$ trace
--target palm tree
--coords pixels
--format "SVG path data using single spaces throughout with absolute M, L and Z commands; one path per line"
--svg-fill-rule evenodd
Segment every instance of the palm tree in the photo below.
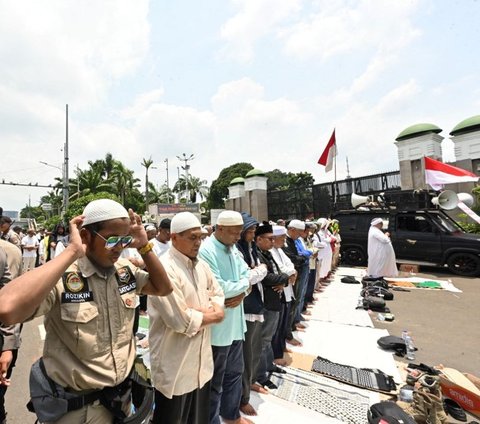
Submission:
M 166 186 L 166 183 L 157 189 L 153 183 L 149 182 L 149 198 L 151 202 L 156 203 L 172 203 L 174 200 L 174 196 L 171 189 Z
M 174 186 L 173 191 L 182 195 L 186 195 L 188 192 L 191 198 L 186 200 L 192 202 L 190 203 L 195 203 L 197 195 L 198 194 L 201 200 L 205 199 L 208 195 L 209 189 L 207 185 L 207 181 L 191 175 L 188 176 L 188 191 L 187 188 L 186 179 L 183 174 L 177 181 Z
M 120 197 L 122 204 L 125 204 L 127 199 L 132 191 L 138 190 L 140 186 L 138 178 L 134 178 L 133 171 L 128 169 L 119 161 L 114 161 L 113 167 L 111 172 L 112 184 L 115 191 Z
M 153 161 L 150 156 L 150 158 L 148 159 L 143 158 L 141 165 L 145 167 L 145 201 L 146 209 L 144 210 L 148 211 L 149 199 L 149 186 L 148 175 L 148 171 L 150 167 L 153 163 Z

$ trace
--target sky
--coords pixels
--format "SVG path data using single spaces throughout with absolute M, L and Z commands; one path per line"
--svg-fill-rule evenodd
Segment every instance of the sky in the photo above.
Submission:
M 69 104 L 69 174 L 110 153 L 144 181 L 143 158 L 155 161 L 148 178 L 158 186 L 166 183 L 166 162 L 168 158 L 170 188 L 178 178 L 179 155 L 193 156 L 189 173 L 211 183 L 223 168 L 238 162 L 248 162 L 264 171 L 311 172 L 317 183 L 334 180 L 333 172 L 327 173 L 317 162 L 335 127 L 338 149 L 337 180 L 347 177 L 346 158 L 352 177 L 399 169 L 395 139 L 404 128 L 417 123 L 432 123 L 443 129 L 443 160 L 454 161 L 453 145 L 448 134 L 463 119 L 480 114 L 480 57 L 478 53 L 480 0 L 215 0 L 185 1 L 70 0 L 22 1 L 0 0 L 0 138 L 2 147 L 0 181 L 49 186 L 61 175 L 66 128 L 65 105 Z M 19 210 L 29 203 L 37 207 L 48 189 L 0 185 L 0 205 L 6 210 Z

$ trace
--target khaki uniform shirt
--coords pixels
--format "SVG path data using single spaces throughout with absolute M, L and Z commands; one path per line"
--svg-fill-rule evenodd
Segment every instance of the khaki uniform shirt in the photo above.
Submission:
M 224 298 L 222 290 L 206 262 L 200 259 L 193 261 L 172 246 L 160 259 L 168 275 L 173 286 L 173 292 L 165 297 L 149 296 L 149 304 L 147 309 L 150 317 L 149 344 L 150 348 L 152 378 L 154 387 L 168 398 L 185 394 L 202 387 L 213 377 L 213 361 L 210 336 L 210 326 L 202 327 L 203 313 L 198 311 L 199 308 L 208 308 L 212 301 L 223 306 Z
M 48 376 L 62 386 L 77 391 L 89 390 L 118 385 L 127 377 L 133 365 L 136 354 L 136 349 L 133 334 L 133 325 L 135 309 L 135 297 L 150 279 L 148 273 L 137 268 L 127 260 L 119 259 L 112 270 L 106 274 L 95 267 L 88 258 L 82 257 L 69 268 L 37 310 L 34 316 L 45 315 L 45 322 L 46 335 L 43 358 Z

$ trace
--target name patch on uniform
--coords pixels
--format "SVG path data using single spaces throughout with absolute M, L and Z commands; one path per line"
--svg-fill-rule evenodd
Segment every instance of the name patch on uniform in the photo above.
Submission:
M 61 303 L 80 303 L 93 301 L 93 293 L 90 291 L 86 292 L 76 293 L 64 292 L 63 291 L 62 296 Z
M 93 292 L 89 290 L 88 280 L 76 272 L 66 272 L 62 278 L 64 287 L 64 291 L 61 296 L 61 303 L 80 303 L 93 301 Z
M 128 266 L 123 266 L 125 267 L 118 268 L 116 273 L 119 292 L 121 296 L 122 295 L 136 290 L 136 280 L 132 272 Z

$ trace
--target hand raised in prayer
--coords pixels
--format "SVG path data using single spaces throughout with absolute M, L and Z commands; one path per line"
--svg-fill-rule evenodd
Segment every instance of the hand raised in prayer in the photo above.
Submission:
M 130 246 L 130 247 L 135 248 L 141 248 L 147 245 L 148 239 L 144 226 L 142 224 L 141 217 L 137 214 L 130 208 L 128 211 L 130 220 L 130 230 L 129 234 L 134 238 Z
M 84 216 L 78 216 L 71 219 L 69 225 L 70 230 L 69 243 L 67 249 L 74 250 L 77 257 L 78 258 L 85 256 L 86 249 L 86 245 L 83 244 L 80 234 L 80 228 L 83 224 Z
M 238 295 L 231 298 L 225 299 L 225 307 L 228 308 L 233 308 L 239 305 L 243 300 L 245 296 L 245 293 L 242 293 Z

